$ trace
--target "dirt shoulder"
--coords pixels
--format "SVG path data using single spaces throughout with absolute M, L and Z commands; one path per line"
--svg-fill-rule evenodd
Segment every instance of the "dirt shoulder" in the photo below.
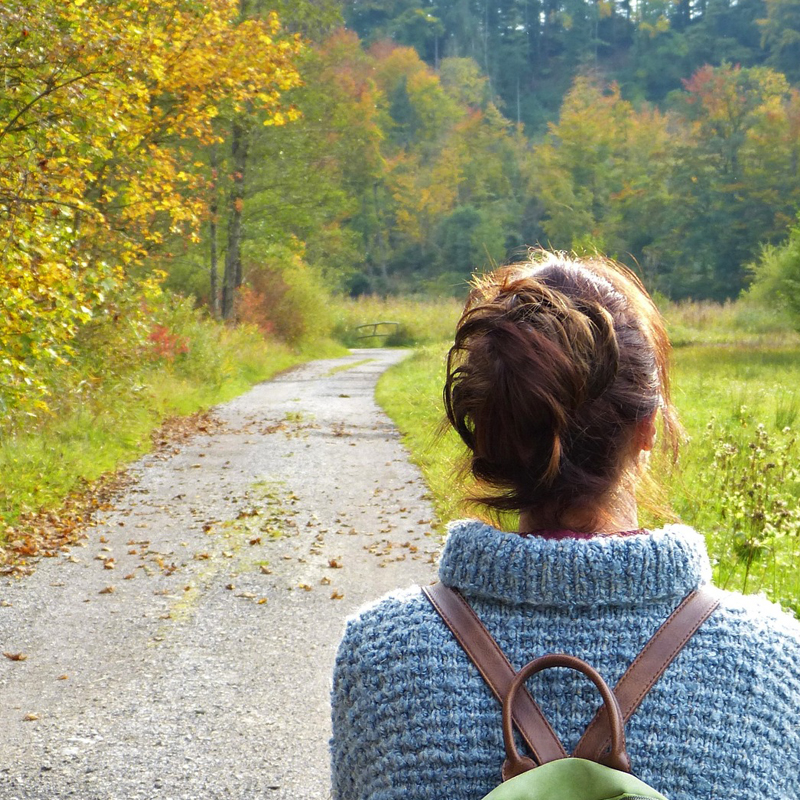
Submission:
M 130 470 L 134 481 L 78 543 L 56 557 L 40 561 L 32 576 L 0 578 L 0 650 L 21 659 L 0 658 L 0 800 L 74 797 L 92 800 L 274 797 L 320 800 L 329 796 L 327 753 L 329 680 L 335 649 L 346 616 L 360 605 L 394 587 L 432 580 L 438 541 L 430 532 L 432 513 L 419 472 L 409 463 L 394 427 L 373 401 L 374 384 L 381 372 L 404 356 L 400 351 L 369 350 L 300 367 L 215 410 L 216 425 L 178 447 L 153 453 Z

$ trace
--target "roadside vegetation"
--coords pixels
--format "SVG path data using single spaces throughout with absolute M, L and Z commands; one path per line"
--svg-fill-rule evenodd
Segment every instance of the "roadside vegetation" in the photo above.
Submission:
M 345 354 L 346 348 L 324 337 L 290 343 L 267 337 L 254 325 L 222 326 L 194 308 L 190 301 L 165 296 L 153 303 L 146 326 L 127 320 L 86 329 L 74 344 L 70 362 L 36 376 L 47 390 L 33 410 L 18 411 L 4 416 L 0 441 L 0 550 L 4 542 L 22 542 L 23 550 L 31 532 L 25 522 L 43 509 L 50 511 L 49 524 L 58 526 L 61 504 L 70 493 L 89 490 L 90 484 L 153 448 L 152 434 L 167 420 L 177 415 L 187 416 L 225 401 L 303 360 Z

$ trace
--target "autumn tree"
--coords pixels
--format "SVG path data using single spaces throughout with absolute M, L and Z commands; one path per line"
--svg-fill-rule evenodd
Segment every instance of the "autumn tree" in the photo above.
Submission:
M 578 78 L 566 98 L 558 122 L 550 125 L 548 136 L 535 152 L 536 186 L 545 214 L 542 226 L 547 244 L 562 248 L 596 247 L 622 258 L 639 258 L 658 236 L 665 205 L 665 168 L 670 138 L 664 116 L 646 108 L 639 111 L 622 98 L 617 84 L 606 88 L 589 78 Z
M 257 263 L 259 248 L 276 245 L 302 252 L 304 259 L 316 269 L 330 289 L 340 289 L 356 271 L 363 268 L 368 250 L 376 248 L 373 213 L 373 184 L 381 177 L 383 166 L 380 147 L 384 134 L 379 116 L 383 98 L 373 78 L 371 62 L 354 33 L 339 29 L 316 46 L 308 48 L 299 62 L 304 84 L 290 94 L 301 116 L 285 128 L 264 128 L 253 139 L 253 163 L 245 216 L 248 229 L 246 243 Z
M 800 201 L 800 178 L 797 171 L 797 92 L 789 87 L 784 76 L 764 67 L 750 68 L 727 66 L 701 68 L 685 84 L 685 91 L 680 108 L 686 122 L 685 132 L 676 148 L 672 180 L 677 192 L 671 214 L 671 235 L 665 240 L 664 257 L 675 265 L 675 293 L 723 297 L 736 295 L 746 281 L 745 265 L 755 257 L 759 242 L 775 241 L 783 235 Z
M 110 5 L 99 0 L 74 0 L 70 4 L 48 0 L 11 0 L 0 7 L 0 68 L 4 78 L 0 94 L 0 241 L 5 259 L 0 285 L 4 312 L 0 327 L 0 368 L 7 402 L 13 402 L 16 390 L 35 379 L 34 366 L 40 360 L 60 361 L 69 355 L 71 338 L 93 317 L 118 314 L 122 303 L 144 290 L 157 291 L 157 277 L 144 268 L 149 260 L 173 236 L 195 237 L 204 212 L 203 176 L 193 158 L 193 143 L 210 144 L 217 138 L 212 125 L 223 103 L 255 105 L 266 121 L 283 122 L 280 95 L 298 82 L 292 60 L 300 47 L 295 39 L 282 37 L 276 16 L 235 26 L 238 10 L 233 0 L 141 0 Z

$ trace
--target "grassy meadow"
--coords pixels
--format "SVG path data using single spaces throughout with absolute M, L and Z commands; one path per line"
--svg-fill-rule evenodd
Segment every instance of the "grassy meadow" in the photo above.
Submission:
M 673 393 L 687 436 L 676 468 L 662 455 L 655 454 L 650 469 L 664 485 L 663 510 L 642 512 L 641 523 L 651 527 L 676 519 L 698 528 L 707 538 L 718 585 L 746 592 L 763 592 L 800 615 L 800 445 L 795 434 L 800 426 L 800 339 L 783 318 L 742 304 L 689 304 L 663 304 L 674 341 Z M 462 503 L 465 487 L 457 473 L 463 450 L 453 433 L 439 433 L 442 419 L 441 391 L 446 340 L 419 347 L 410 358 L 383 376 L 378 387 L 378 399 L 403 432 L 405 442 L 425 475 L 440 520 L 476 512 Z M 447 317 L 452 330 L 457 314 L 444 305 L 439 319 Z

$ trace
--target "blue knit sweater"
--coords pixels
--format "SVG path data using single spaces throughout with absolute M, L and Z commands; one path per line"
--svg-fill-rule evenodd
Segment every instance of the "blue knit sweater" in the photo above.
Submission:
M 332 780 L 334 800 L 479 800 L 499 783 L 503 751 L 500 708 L 478 673 L 417 587 L 390 595 L 350 619 L 338 653 L 333 682 Z M 628 748 L 635 774 L 673 800 L 800 800 L 800 624 L 763 599 L 723 592 L 723 602 L 653 688 L 627 726 Z M 473 520 L 452 524 L 440 562 L 440 580 L 462 591 L 516 668 L 546 652 L 568 652 L 589 661 L 613 685 L 664 620 L 688 592 L 710 579 L 710 566 L 702 537 L 685 526 L 672 526 L 644 535 L 554 540 L 513 536 Z M 528 685 L 570 753 L 600 703 L 596 691 L 584 677 L 560 669 L 537 675 Z

